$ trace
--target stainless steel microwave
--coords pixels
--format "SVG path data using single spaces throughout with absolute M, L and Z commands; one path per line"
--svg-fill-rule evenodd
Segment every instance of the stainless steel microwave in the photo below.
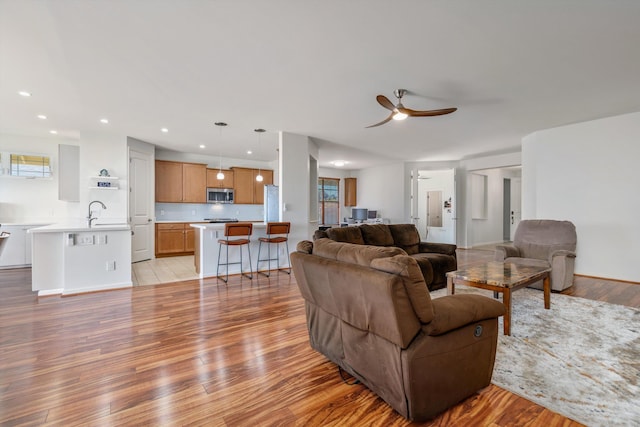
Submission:
M 234 203 L 234 190 L 226 188 L 207 188 L 207 203 L 230 204 Z

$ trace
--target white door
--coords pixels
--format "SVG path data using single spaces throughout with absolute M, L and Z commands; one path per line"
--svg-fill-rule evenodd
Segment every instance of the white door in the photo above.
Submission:
M 151 259 L 153 252 L 153 218 L 154 214 L 153 193 L 153 158 L 152 154 L 136 150 L 130 147 L 129 152 L 129 158 L 130 162 L 129 169 L 129 211 L 130 223 L 132 231 L 132 262 L 136 262 Z
M 456 244 L 455 189 L 455 169 L 437 171 L 419 170 L 415 194 L 415 207 L 416 211 L 413 217 L 423 240 L 430 242 Z
M 511 178 L 510 193 L 510 240 L 513 241 L 516 229 L 521 219 L 521 178 Z

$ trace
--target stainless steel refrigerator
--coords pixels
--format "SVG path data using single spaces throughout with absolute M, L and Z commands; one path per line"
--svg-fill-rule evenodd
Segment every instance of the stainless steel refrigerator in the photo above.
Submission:
M 280 220 L 279 213 L 279 187 L 275 185 L 264 185 L 264 222 L 276 222 Z

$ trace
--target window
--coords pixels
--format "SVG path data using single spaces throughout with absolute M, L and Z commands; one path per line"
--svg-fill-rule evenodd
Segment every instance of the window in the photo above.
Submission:
M 10 176 L 31 177 L 51 177 L 51 164 L 49 156 L 16 154 L 10 154 Z
M 320 224 L 339 224 L 339 184 L 340 180 L 335 178 L 318 178 L 318 219 Z

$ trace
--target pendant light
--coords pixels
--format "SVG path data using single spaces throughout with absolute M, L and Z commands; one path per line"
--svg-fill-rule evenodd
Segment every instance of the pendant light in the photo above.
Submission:
M 219 148 L 219 171 L 216 176 L 217 180 L 222 180 L 226 177 L 225 176 L 221 169 L 221 148 Z M 219 147 L 221 147 L 222 143 L 221 133 L 223 127 L 227 126 L 227 123 L 221 122 L 216 122 L 215 125 L 219 127 L 220 140 L 220 144 Z
M 265 132 L 265 129 L 258 128 L 253 130 L 257 133 L 258 133 L 258 154 L 262 153 L 261 152 L 261 139 L 260 135 Z M 259 167 L 258 171 L 258 175 L 256 176 L 256 180 L 257 182 L 261 182 L 263 181 L 263 177 L 261 174 L 261 170 Z

